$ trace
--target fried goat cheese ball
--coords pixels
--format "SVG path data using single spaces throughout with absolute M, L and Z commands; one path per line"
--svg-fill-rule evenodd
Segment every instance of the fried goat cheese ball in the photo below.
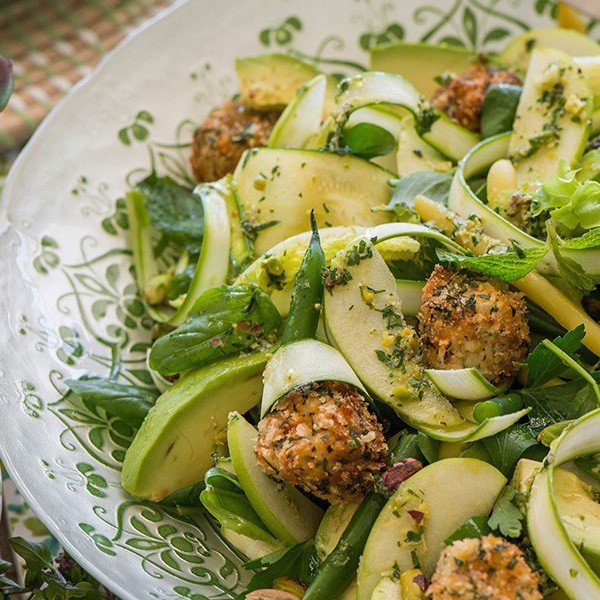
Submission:
M 471 131 L 480 131 L 480 115 L 485 93 L 488 87 L 493 84 L 506 83 L 520 85 L 520 80 L 513 74 L 505 70 L 489 69 L 481 65 L 474 65 L 461 75 L 452 74 L 447 77 L 443 85 L 434 92 L 432 99 L 433 105 L 453 120 Z
M 228 101 L 213 110 L 195 131 L 191 151 L 191 164 L 194 176 L 198 182 L 208 182 L 217 180 L 234 170 L 241 156 L 246 149 L 266 145 L 270 134 L 276 121 L 280 115 L 280 111 L 261 111 L 249 108 L 236 101 Z
M 373 475 L 380 473 L 385 467 L 388 450 L 380 423 L 370 410 L 367 402 L 354 386 L 342 382 L 327 381 L 317 382 L 296 388 L 283 397 L 259 423 L 257 441 L 254 451 L 262 470 L 279 480 L 283 480 L 333 504 L 339 504 L 358 498 L 373 488 Z
M 500 385 L 515 374 L 526 357 L 530 340 L 530 335 L 526 314 L 526 305 L 521 293 L 510 290 L 507 284 L 472 271 L 454 269 L 437 265 L 422 292 L 422 305 L 418 315 L 418 330 L 423 359 L 429 368 L 444 369 L 477 368 L 492 384 Z
M 542 595 L 539 589 L 540 574 L 531 571 L 518 547 L 502 538 L 491 534 L 482 538 L 471 538 L 457 541 L 444 549 L 437 564 L 431 583 L 425 595 L 434 600 L 479 600 L 485 598 L 497 600 L 542 600 Z

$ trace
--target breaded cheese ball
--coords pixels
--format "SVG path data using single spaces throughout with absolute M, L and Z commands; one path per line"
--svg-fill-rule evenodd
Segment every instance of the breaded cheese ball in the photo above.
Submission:
M 265 146 L 267 142 L 272 129 L 281 112 L 277 111 L 261 111 L 249 108 L 236 101 L 228 101 L 213 110 L 196 130 L 193 139 L 190 160 L 194 176 L 198 182 L 208 182 L 217 180 L 234 170 L 244 151 L 249 148 Z
M 283 480 L 333 504 L 344 503 L 358 498 L 373 488 L 373 475 L 380 473 L 385 467 L 388 448 L 383 435 L 382 427 L 370 410 L 367 402 L 354 386 L 342 382 L 326 381 L 302 386 L 288 393 L 259 423 L 257 442 L 254 449 L 258 461 L 263 471 L 279 480 Z
M 542 595 L 539 589 L 540 574 L 532 571 L 525 561 L 522 551 L 518 547 L 502 538 L 491 534 L 481 538 L 471 538 L 458 541 L 445 548 L 439 559 L 425 596 L 434 600 L 479 600 L 486 598 L 497 600 L 542 600 Z
M 486 90 L 492 84 L 506 83 L 520 85 L 520 80 L 513 74 L 505 70 L 488 69 L 481 65 L 474 65 L 461 75 L 452 74 L 443 85 L 434 92 L 432 99 L 433 105 L 453 120 L 471 131 L 480 131 L 480 115 Z
M 472 271 L 455 269 L 437 265 L 423 289 L 422 305 L 417 317 L 421 350 L 424 361 L 429 368 L 444 369 L 477 368 L 492 384 L 499 385 L 515 375 L 527 355 L 530 339 L 529 327 L 526 317 L 526 305 L 520 292 L 511 291 L 507 284 Z

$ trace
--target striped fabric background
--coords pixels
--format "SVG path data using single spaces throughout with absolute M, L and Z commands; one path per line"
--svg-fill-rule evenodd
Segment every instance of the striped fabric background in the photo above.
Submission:
M 135 27 L 173 2 L 173 0 L 0 0 L 0 53 L 12 60 L 15 77 L 15 91 L 4 112 L 0 113 L 0 153 L 16 149 L 24 144 L 50 109 L 74 84 L 91 70 L 105 52 L 110 49 Z

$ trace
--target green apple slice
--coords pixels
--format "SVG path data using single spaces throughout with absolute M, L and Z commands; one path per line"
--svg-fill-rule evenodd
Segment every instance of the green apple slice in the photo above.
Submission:
M 232 412 L 230 416 L 227 431 L 228 444 L 234 468 L 242 487 L 254 509 L 264 523 L 277 538 L 286 545 L 293 545 L 315 535 L 324 512 L 316 505 L 292 486 L 288 484 L 276 481 L 261 470 L 254 454 L 254 448 L 257 434 L 256 429 L 237 412 Z
M 426 577 L 430 577 L 444 546 L 444 540 L 472 515 L 488 515 L 507 480 L 496 468 L 480 460 L 468 458 L 452 458 L 431 464 L 419 471 L 400 485 L 382 510 L 368 538 L 358 571 L 358 600 L 368 600 L 381 579 L 396 567 L 402 573 L 420 565 Z M 424 515 L 421 521 L 411 516 L 419 512 Z

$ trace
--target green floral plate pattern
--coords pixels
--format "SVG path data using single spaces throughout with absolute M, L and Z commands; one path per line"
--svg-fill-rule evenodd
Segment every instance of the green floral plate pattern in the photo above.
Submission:
M 152 385 L 144 361 L 152 324 L 139 298 L 133 277 L 123 196 L 129 185 L 153 169 L 192 184 L 187 165 L 188 146 L 195 124 L 216 104 L 235 92 L 234 57 L 264 51 L 288 52 L 313 61 L 330 72 L 352 73 L 365 67 L 369 47 L 378 43 L 403 39 L 460 44 L 480 50 L 493 50 L 529 27 L 550 24 L 556 7 L 551 0 L 424 0 L 307 0 L 195 1 L 181 3 L 122 44 L 50 114 L 15 164 L 5 184 L 0 217 L 0 333 L 0 450 L 7 469 L 26 500 L 77 561 L 123 599 L 161 598 L 218 599 L 235 598 L 249 575 L 239 567 L 243 559 L 223 541 L 215 524 L 204 516 L 185 519 L 171 509 L 138 501 L 120 490 L 119 477 L 124 454 L 133 432 L 121 421 L 66 395 L 65 380 L 89 373 L 118 376 L 122 382 Z

